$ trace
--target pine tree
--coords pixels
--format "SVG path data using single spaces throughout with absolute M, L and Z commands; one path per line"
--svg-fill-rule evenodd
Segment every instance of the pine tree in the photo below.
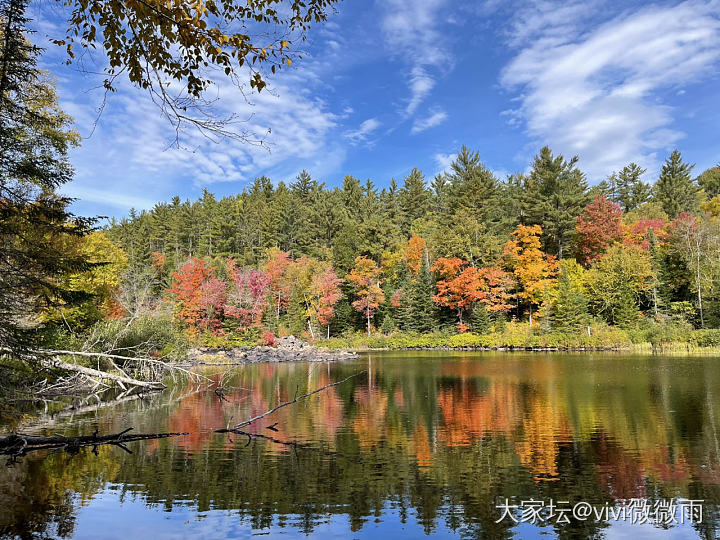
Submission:
M 523 199 L 523 212 L 526 222 L 531 225 L 541 225 L 543 230 L 543 243 L 545 250 L 561 259 L 570 250 L 575 227 L 575 219 L 589 201 L 587 184 L 583 174 L 577 167 L 577 155 L 567 162 L 561 154 L 555 157 L 547 146 L 535 157 L 532 170 L 526 181 L 525 195 Z
M 0 349 L 8 348 L 20 357 L 31 344 L 33 331 L 27 320 L 47 307 L 85 299 L 59 286 L 57 277 L 90 268 L 88 263 L 65 249 L 68 237 L 78 237 L 87 234 L 93 221 L 75 217 L 67 209 L 71 199 L 56 194 L 56 189 L 72 179 L 73 172 L 67 156 L 70 147 L 78 144 L 79 136 L 69 128 L 73 121 L 59 108 L 54 86 L 37 68 L 38 48 L 30 44 L 25 34 L 28 20 L 25 14 L 26 0 L 6 0 L 0 7 L 0 27 L 2 54 L 0 66 Z
M 423 174 L 420 170 L 414 168 L 409 175 L 405 178 L 403 186 L 399 193 L 399 202 L 403 214 L 402 231 L 405 236 L 410 235 L 410 226 L 414 220 L 425 216 L 428 210 L 430 199 L 430 194 L 427 188 Z
M 200 223 L 201 227 L 197 250 L 198 256 L 208 257 L 212 257 L 216 254 L 217 232 L 215 228 L 214 215 L 216 211 L 217 203 L 214 195 L 204 188 L 202 196 L 200 200 L 200 212 L 201 216 Z
M 482 162 L 478 153 L 470 151 L 467 147 L 463 146 L 456 159 L 452 163 L 447 177 L 450 184 L 450 207 L 454 209 L 469 209 L 480 223 L 487 223 L 497 220 L 497 197 L 499 193 L 499 182 L 492 173 Z
M 612 313 L 612 323 L 618 326 L 625 328 L 633 326 L 637 323 L 639 316 L 639 308 L 635 298 L 631 290 L 624 288 L 618 293 L 617 299 L 617 303 Z
M 692 213 L 697 212 L 698 206 L 697 193 L 698 189 L 690 174 L 694 166 L 683 162 L 681 154 L 678 150 L 674 150 L 664 164 L 657 182 L 654 187 L 654 197 L 661 205 L 663 209 L 671 219 L 675 219 L 681 212 Z
M 470 331 L 476 334 L 482 335 L 487 333 L 491 330 L 492 322 L 491 318 L 484 304 L 480 303 L 474 306 L 468 319 Z
M 560 330 L 577 331 L 586 326 L 589 319 L 588 305 L 586 299 L 581 290 L 574 286 L 564 265 L 558 282 L 558 291 L 551 312 L 553 328 Z
M 410 329 L 422 333 L 426 333 L 432 331 L 435 327 L 436 306 L 433 300 L 433 295 L 435 291 L 435 285 L 429 265 L 427 256 L 424 256 L 422 261 L 420 269 L 417 276 L 412 282 L 410 286 L 410 297 L 409 301 L 412 312 L 412 324 Z
M 648 201 L 651 197 L 652 189 L 650 185 L 642 181 L 641 176 L 647 171 L 634 163 L 630 163 L 618 173 L 611 176 L 615 179 L 616 193 L 609 198 L 619 204 L 625 214 L 626 213 L 639 207 Z

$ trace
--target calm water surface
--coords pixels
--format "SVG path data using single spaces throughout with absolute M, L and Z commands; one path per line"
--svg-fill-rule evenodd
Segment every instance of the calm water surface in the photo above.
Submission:
M 198 391 L 191 386 L 174 387 L 148 400 L 137 400 L 43 420 L 23 429 L 37 433 L 74 435 L 117 432 L 133 425 L 136 432 L 192 432 L 176 439 L 127 443 L 129 453 L 118 447 L 100 447 L 96 451 L 34 453 L 14 462 L 0 457 L 0 535 L 12 537 L 113 538 L 247 538 L 257 535 L 275 537 L 418 538 L 430 535 L 465 538 L 717 538 L 720 526 L 720 359 L 596 354 L 406 353 L 369 354 L 343 364 L 279 364 L 235 367 L 228 384 L 234 387 L 223 402 L 211 391 Z M 703 500 L 703 523 L 640 524 L 604 517 L 534 524 L 501 517 L 500 506 L 525 501 L 590 502 L 595 509 L 618 508 L 632 500 L 650 506 L 672 499 Z M 282 401 L 365 369 L 365 373 L 298 404 L 283 409 L 249 429 L 280 441 L 306 444 L 302 447 L 232 435 L 217 434 L 212 431 L 265 411 Z M 202 371 L 217 378 L 217 368 Z M 277 433 L 265 428 L 277 421 Z

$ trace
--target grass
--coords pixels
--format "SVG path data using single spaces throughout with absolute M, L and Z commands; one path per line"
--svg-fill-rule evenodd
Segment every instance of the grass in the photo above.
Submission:
M 504 348 L 597 349 L 639 351 L 659 351 L 675 354 L 698 352 L 709 353 L 720 352 L 720 329 L 696 330 L 688 326 L 668 325 L 653 325 L 640 329 L 624 329 L 601 323 L 593 323 L 588 330 L 544 332 L 539 326 L 525 323 L 510 322 L 501 329 L 482 335 L 472 333 L 454 334 L 439 332 L 429 334 L 395 333 L 389 335 L 356 333 L 318 341 L 317 345 L 332 349 L 377 350 L 464 348 Z

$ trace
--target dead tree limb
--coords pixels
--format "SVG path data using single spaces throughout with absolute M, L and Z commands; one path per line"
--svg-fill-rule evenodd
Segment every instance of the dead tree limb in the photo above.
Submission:
M 39 350 L 34 352 L 38 354 L 48 355 L 52 356 L 63 355 L 96 358 L 103 358 L 111 360 L 120 360 L 139 363 L 148 363 L 158 365 L 169 371 L 177 371 L 183 373 L 188 376 L 195 379 L 204 379 L 210 382 L 214 382 L 213 380 L 205 376 L 161 360 L 143 357 L 141 358 L 124 356 L 107 353 L 79 351 L 55 350 Z
M 158 439 L 184 435 L 189 433 L 164 433 L 127 435 L 133 428 L 131 427 L 119 433 L 99 437 L 97 433 L 87 436 L 64 437 L 59 435 L 51 436 L 44 436 L 20 434 L 13 434 L 0 437 L 0 455 L 9 455 L 14 456 L 23 455 L 31 451 L 54 449 L 78 449 L 82 447 L 111 444 L 120 446 L 124 443 L 140 440 Z
M 342 384 L 348 380 L 366 372 L 363 370 L 347 377 L 344 379 L 324 386 L 313 391 L 302 395 L 297 396 L 292 400 L 280 404 L 272 409 L 243 422 L 236 424 L 230 429 L 219 429 L 214 432 L 221 433 L 233 432 L 258 420 L 268 416 L 280 409 L 295 403 L 303 399 L 323 391 L 331 387 Z
M 56 368 L 79 373 L 93 379 L 110 380 L 120 384 L 124 384 L 155 390 L 160 390 L 166 387 L 160 382 L 142 381 L 109 373 L 104 371 L 97 370 L 78 365 L 65 362 L 56 357 L 55 358 L 45 359 L 41 360 L 42 365 L 49 368 Z

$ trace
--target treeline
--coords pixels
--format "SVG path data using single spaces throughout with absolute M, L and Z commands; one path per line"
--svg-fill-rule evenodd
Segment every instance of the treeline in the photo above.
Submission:
M 393 179 L 384 190 L 347 175 L 341 187 L 329 188 L 303 172 L 290 184 L 259 177 L 243 193 L 218 200 L 206 189 L 196 202 L 173 200 L 111 224 L 104 232 L 127 256 L 119 286 L 120 312 L 131 313 L 156 308 L 168 299 L 175 317 L 192 333 L 231 336 L 254 330 L 330 335 L 359 330 L 430 332 L 439 328 L 487 333 L 514 319 L 533 322 L 544 332 L 583 330 L 594 321 L 627 328 L 645 323 L 675 321 L 702 327 L 720 326 L 720 166 L 693 178 L 692 168 L 676 150 L 667 158 L 654 185 L 645 180 L 645 170 L 632 163 L 591 189 L 575 158 L 568 160 L 544 147 L 534 159 L 529 172 L 500 180 L 482 163 L 479 154 L 463 147 L 448 171 L 428 182 L 416 168 L 399 184 Z

